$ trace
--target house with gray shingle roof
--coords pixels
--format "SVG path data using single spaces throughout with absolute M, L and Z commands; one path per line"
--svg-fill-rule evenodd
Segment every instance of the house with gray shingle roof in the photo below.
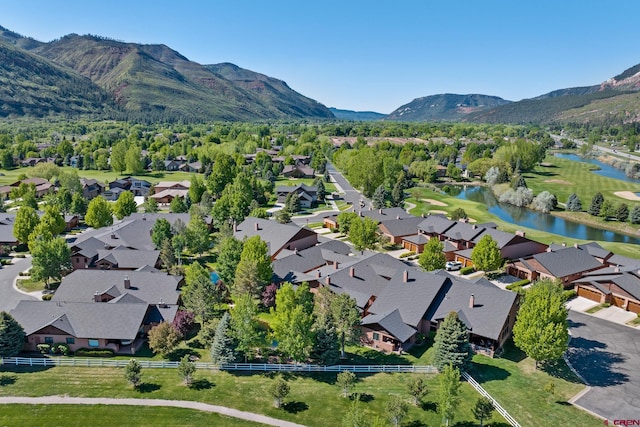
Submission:
M 578 296 L 584 297 L 598 303 L 607 303 L 635 313 L 640 314 L 640 271 L 637 266 L 621 267 L 616 266 L 599 269 L 585 274 L 580 278 L 572 282 Z
M 285 203 L 288 195 L 292 193 L 297 194 L 300 206 L 304 208 L 309 208 L 317 203 L 317 186 L 309 186 L 303 183 L 293 186 L 279 186 L 276 188 L 276 192 L 278 203 Z
M 240 240 L 254 236 L 258 236 L 267 243 L 270 255 L 272 260 L 276 259 L 279 253 L 283 250 L 302 250 L 316 245 L 318 241 L 317 233 L 307 228 L 302 228 L 292 223 L 288 224 L 281 224 L 270 220 L 252 217 L 247 217 L 242 223 L 234 226 L 234 237 Z
M 399 216 L 396 218 L 379 222 L 379 228 L 382 234 L 388 238 L 391 243 L 398 244 L 402 243 L 402 240 L 410 236 L 418 236 L 418 226 L 423 220 L 423 218 L 413 216 L 405 218 Z

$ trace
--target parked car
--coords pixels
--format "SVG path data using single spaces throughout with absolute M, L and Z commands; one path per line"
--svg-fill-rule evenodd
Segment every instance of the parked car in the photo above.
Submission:
M 445 264 L 445 268 L 447 271 L 451 271 L 460 270 L 462 267 L 462 263 L 458 261 L 450 261 Z

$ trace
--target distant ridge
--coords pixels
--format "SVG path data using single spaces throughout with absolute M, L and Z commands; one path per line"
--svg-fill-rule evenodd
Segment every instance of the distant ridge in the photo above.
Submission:
M 387 115 L 385 114 L 369 111 L 360 111 L 346 110 L 330 107 L 329 109 L 337 119 L 343 120 L 356 121 L 376 121 L 384 119 Z
M 415 99 L 409 103 L 401 106 L 389 114 L 386 118 L 387 120 L 404 121 L 462 121 L 470 114 L 476 112 L 490 109 L 498 106 L 507 104 L 511 102 L 495 96 L 476 94 L 461 95 L 457 94 L 438 94 Z

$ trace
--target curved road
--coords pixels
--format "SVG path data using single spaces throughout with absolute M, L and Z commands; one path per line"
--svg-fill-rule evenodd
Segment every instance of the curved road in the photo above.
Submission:
M 36 299 L 33 297 L 22 293 L 16 290 L 13 286 L 14 281 L 21 271 L 24 271 L 31 267 L 31 258 L 14 258 L 12 265 L 3 266 L 0 270 L 0 311 L 11 311 L 18 303 L 21 300 Z
M 166 407 L 174 407 L 198 410 L 208 412 L 212 412 L 231 417 L 261 423 L 266 425 L 282 427 L 305 427 L 302 425 L 262 415 L 216 405 L 212 405 L 194 401 L 156 399 L 114 398 L 91 398 L 60 396 L 26 397 L 20 397 L 8 396 L 6 397 L 0 397 L 0 404 L 56 404 L 107 405 L 143 406 Z

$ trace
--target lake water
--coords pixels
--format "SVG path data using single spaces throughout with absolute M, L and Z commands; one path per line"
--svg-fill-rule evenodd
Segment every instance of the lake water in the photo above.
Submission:
M 596 165 L 601 169 L 592 171 L 592 173 L 607 177 L 625 181 L 627 182 L 640 183 L 640 180 L 632 178 L 626 176 L 625 171 L 612 166 L 595 159 L 589 158 L 584 158 L 575 154 L 557 153 L 554 156 L 559 158 Z
M 452 195 L 458 198 L 486 204 L 489 212 L 504 221 L 525 227 L 540 230 L 574 239 L 607 241 L 640 244 L 640 239 L 611 231 L 600 229 L 529 209 L 517 207 L 512 205 L 499 203 L 493 194 L 488 188 L 479 186 L 465 186 L 452 189 Z

